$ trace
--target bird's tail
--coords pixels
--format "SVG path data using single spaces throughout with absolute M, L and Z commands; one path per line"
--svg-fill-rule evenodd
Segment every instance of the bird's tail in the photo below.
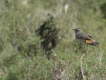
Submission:
M 96 41 L 92 39 L 93 40 L 86 40 L 86 43 L 90 45 L 95 46 L 99 45 L 99 42 Z

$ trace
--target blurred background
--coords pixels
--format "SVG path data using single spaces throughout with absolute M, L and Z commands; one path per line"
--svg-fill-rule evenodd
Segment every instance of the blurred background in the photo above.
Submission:
M 105 43 L 106 37 L 106 0 L 53 0 L 0 0 L 0 79 L 3 80 L 83 80 L 83 78 L 85 78 L 84 80 L 106 80 L 106 57 L 105 59 L 106 53 L 106 41 Z M 36 30 L 40 28 L 40 27 L 48 18 L 47 14 L 49 14 L 53 16 L 56 27 L 57 30 L 58 28 L 58 34 L 56 34 L 58 38 L 57 46 L 56 46 L 51 55 L 51 59 L 49 61 L 46 57 L 45 52 L 42 48 L 41 45 L 42 40 L 38 34 L 37 36 Z M 88 46 L 88 48 L 86 54 L 80 51 L 76 51 L 77 49 L 77 43 L 75 39 L 74 33 L 75 32 L 71 30 L 75 28 L 80 28 L 90 35 L 96 40 L 100 43 L 100 45 L 96 47 Z M 80 61 L 80 57 L 84 54 L 86 55 L 83 58 L 81 63 Z

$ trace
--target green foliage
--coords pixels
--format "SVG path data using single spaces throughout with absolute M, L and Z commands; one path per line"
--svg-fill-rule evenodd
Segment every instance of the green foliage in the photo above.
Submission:
M 106 30 L 105 28 L 106 24 L 105 15 L 105 7 L 106 1 L 104 0 L 87 0 L 89 1 L 83 0 L 45 0 L 7 0 L 9 2 L 4 2 L 5 0 L 1 0 L 0 3 L 0 56 L 0 80 L 55 80 L 55 78 L 63 80 L 73 80 L 77 78 L 78 80 L 78 76 L 82 76 L 81 71 L 81 63 L 80 58 L 84 53 L 80 51 L 76 51 L 77 49 L 77 44 L 75 40 L 74 33 L 72 29 L 77 27 L 82 29 L 90 35 L 96 40 L 101 43 L 100 44 L 100 45 L 96 47 L 88 46 L 88 49 L 85 55 L 82 60 L 82 65 L 83 69 L 87 72 L 87 75 L 83 75 L 90 80 L 105 80 L 106 78 L 105 73 L 106 75 L 106 60 L 105 55 L 106 57 L 106 51 L 105 46 L 106 48 L 105 35 Z M 58 29 L 59 29 L 58 36 L 57 36 L 59 40 L 57 45 L 52 54 L 51 55 L 51 61 L 47 60 L 45 53 L 41 46 L 41 42 L 43 41 L 35 32 L 35 30 L 39 28 L 42 24 L 42 23 L 48 19 L 47 14 L 49 13 L 54 16 L 55 24 Z M 64 10 L 64 8 L 67 3 L 69 7 L 66 13 Z M 56 36 L 56 33 L 52 34 Z

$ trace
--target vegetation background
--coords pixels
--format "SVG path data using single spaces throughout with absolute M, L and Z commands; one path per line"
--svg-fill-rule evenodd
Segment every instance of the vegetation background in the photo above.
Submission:
M 80 80 L 84 79 L 87 80 L 106 80 L 106 18 L 106 0 L 0 0 L 0 80 Z M 41 41 L 39 37 L 39 36 L 36 35 L 35 30 L 39 28 L 43 23 L 43 22 L 47 20 L 47 14 L 49 13 L 55 17 L 55 19 L 56 25 L 59 30 L 59 34 L 58 35 L 59 41 L 56 48 L 53 51 L 53 55 L 52 53 L 51 58 L 49 61 L 46 57 L 43 50 L 40 45 Z M 100 45 L 96 47 L 89 46 L 85 56 L 83 56 L 82 61 L 80 58 L 84 53 L 80 51 L 76 52 L 77 48 L 77 47 L 74 35 L 74 31 L 71 30 L 74 28 L 81 28 L 95 39 L 100 42 Z M 33 50 L 29 51 L 30 56 L 27 55 L 27 54 L 29 50 L 29 45 L 32 45 L 31 44 L 35 45 Z

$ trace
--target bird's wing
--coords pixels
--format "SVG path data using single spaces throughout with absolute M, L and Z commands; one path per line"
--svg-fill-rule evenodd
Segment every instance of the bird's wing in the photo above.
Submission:
M 83 32 L 80 33 L 79 32 L 76 36 L 77 38 L 82 39 L 86 39 L 90 40 L 91 38 L 92 37 Z
M 89 34 L 88 36 L 91 38 L 92 38 Z

